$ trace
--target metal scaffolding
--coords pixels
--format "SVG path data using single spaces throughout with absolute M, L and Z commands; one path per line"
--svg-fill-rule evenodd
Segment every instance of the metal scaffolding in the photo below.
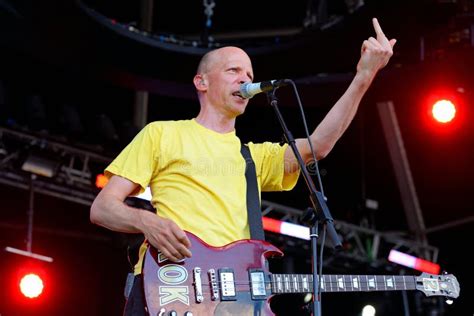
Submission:
M 39 148 L 50 157 L 56 158 L 59 163 L 53 178 L 38 177 L 35 181 L 33 189 L 35 193 L 40 193 L 87 206 L 91 204 L 99 190 L 95 186 L 95 182 L 93 169 L 102 170 L 113 159 L 90 151 L 74 147 L 23 132 L 15 131 L 0 127 L 0 144 L 2 148 L 0 159 L 0 183 L 26 190 L 30 189 L 30 174 L 18 168 L 18 160 Z M 342 221 L 336 220 L 335 226 L 343 241 L 345 250 L 331 256 L 326 256 L 327 264 L 341 257 L 352 262 L 382 267 L 387 264 L 386 256 L 384 252 L 388 249 L 398 249 L 436 263 L 438 256 L 438 249 L 418 240 L 404 232 L 383 232 Z M 262 200 L 263 215 L 292 223 L 299 223 L 304 210 L 298 209 L 268 201 Z M 269 240 L 284 244 L 288 248 L 306 250 L 309 246 L 309 241 L 283 236 L 269 235 Z

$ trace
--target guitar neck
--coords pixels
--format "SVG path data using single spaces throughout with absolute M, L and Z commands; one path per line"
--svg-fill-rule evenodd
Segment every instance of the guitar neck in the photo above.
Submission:
M 416 278 L 412 276 L 386 275 L 323 275 L 321 279 L 321 292 L 359 292 L 401 290 L 416 290 Z M 271 288 L 273 294 L 292 293 L 313 293 L 313 275 L 309 274 L 271 274 Z

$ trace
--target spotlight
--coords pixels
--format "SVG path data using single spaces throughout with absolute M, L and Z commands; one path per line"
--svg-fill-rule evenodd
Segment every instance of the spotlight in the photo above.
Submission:
M 51 159 L 35 153 L 30 153 L 26 159 L 22 164 L 21 169 L 28 172 L 45 177 L 50 178 L 54 177 L 57 171 L 59 165 L 58 161 L 55 161 Z
M 435 102 L 432 108 L 432 113 L 435 120 L 441 123 L 447 123 L 453 120 L 456 114 L 456 108 L 454 104 L 449 100 L 448 100 L 442 99 L 444 100 L 439 100 Z
M 36 274 L 32 273 L 28 273 L 21 278 L 19 286 L 20 288 L 21 293 L 26 297 L 32 299 L 39 297 L 42 293 L 44 288 L 43 280 Z
M 374 306 L 370 305 L 367 305 L 363 307 L 361 316 L 375 316 L 376 314 L 376 310 Z

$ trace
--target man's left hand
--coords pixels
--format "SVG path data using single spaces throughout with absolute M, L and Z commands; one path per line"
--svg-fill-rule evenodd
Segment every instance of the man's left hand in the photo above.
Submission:
M 395 39 L 388 40 L 388 39 L 383 32 L 377 19 L 373 18 L 372 22 L 376 33 L 376 38 L 372 37 L 369 38 L 363 42 L 361 50 L 361 57 L 357 66 L 357 72 L 366 71 L 375 74 L 379 70 L 385 66 L 386 66 L 390 58 L 393 54 L 393 48 L 396 42 Z

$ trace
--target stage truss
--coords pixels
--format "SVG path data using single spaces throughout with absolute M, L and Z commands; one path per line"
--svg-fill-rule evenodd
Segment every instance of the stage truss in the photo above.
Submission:
M 99 190 L 95 186 L 95 177 L 112 159 L 89 150 L 69 145 L 59 141 L 53 141 L 39 135 L 0 127 L 0 183 L 17 188 L 28 190 L 32 181 L 31 173 L 22 170 L 20 166 L 27 156 L 35 155 L 57 162 L 57 167 L 54 171 L 54 176 L 50 178 L 39 176 L 35 177 L 33 186 L 35 192 L 51 196 L 87 206 L 90 206 Z M 438 248 L 419 242 L 407 232 L 398 231 L 390 232 L 377 230 L 342 221 L 336 219 L 335 224 L 336 229 L 344 243 L 344 250 L 337 252 L 326 252 L 324 264 L 334 266 L 339 262 L 344 261 L 344 266 L 367 265 L 376 268 L 382 268 L 390 266 L 387 260 L 387 250 L 396 249 L 436 263 L 438 259 Z M 300 223 L 299 219 L 304 210 L 268 201 L 262 200 L 263 215 L 269 217 L 292 223 Z M 269 241 L 281 245 L 287 254 L 297 251 L 301 253 L 309 253 L 309 242 L 305 240 L 294 238 L 268 232 L 267 237 Z M 328 241 L 327 248 L 331 246 Z

